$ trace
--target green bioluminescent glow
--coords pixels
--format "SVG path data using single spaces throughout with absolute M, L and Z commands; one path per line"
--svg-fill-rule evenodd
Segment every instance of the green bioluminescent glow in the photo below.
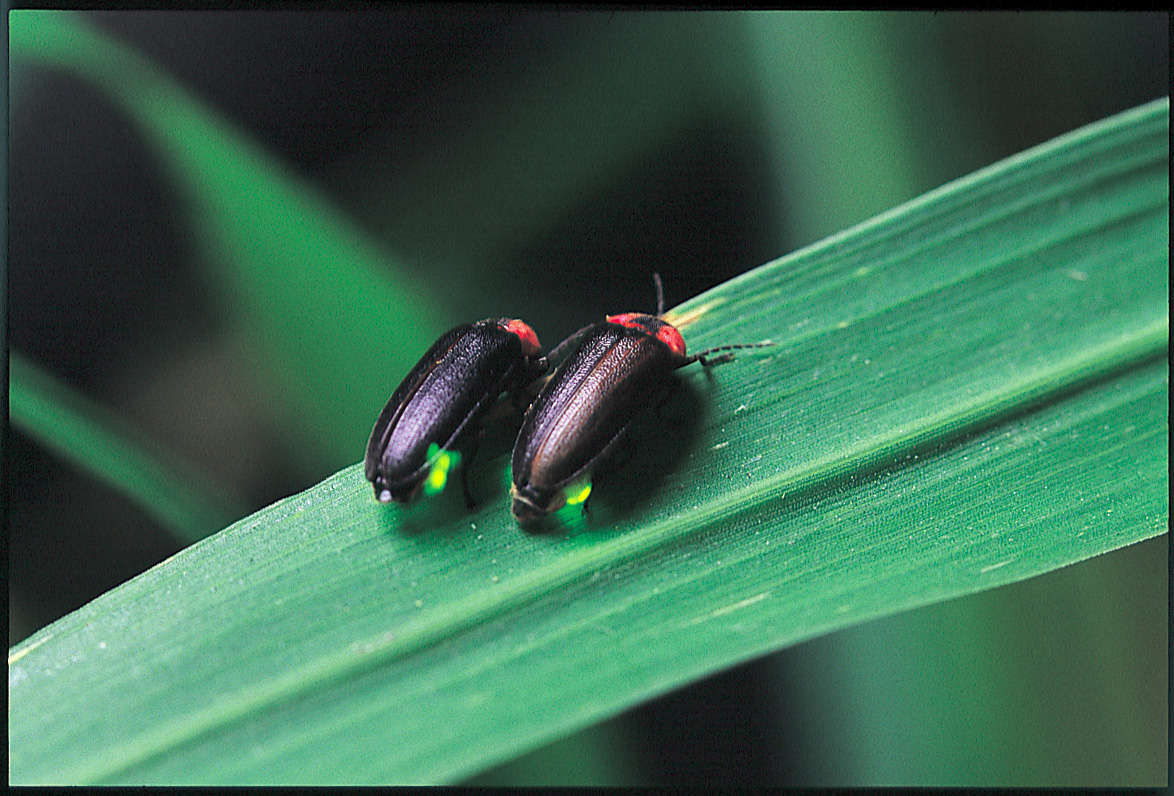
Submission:
M 590 495 L 592 488 L 592 484 L 589 478 L 572 483 L 566 488 L 567 496 L 566 505 L 578 505 L 584 503 Z
M 456 451 L 442 451 L 437 443 L 432 443 L 428 450 L 428 458 L 431 463 L 431 468 L 424 484 L 424 493 L 431 496 L 441 493 L 446 486 L 449 472 L 460 460 L 460 453 Z

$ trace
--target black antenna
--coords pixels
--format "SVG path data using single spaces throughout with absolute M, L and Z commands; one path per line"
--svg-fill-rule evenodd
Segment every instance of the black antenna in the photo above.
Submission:
M 656 316 L 659 317 L 663 315 L 665 310 L 664 303 L 664 293 L 662 280 L 658 272 L 654 272 L 653 276 L 657 297 L 657 309 Z
M 697 360 L 704 368 L 730 361 L 734 359 L 734 355 L 730 352 L 714 358 L 709 358 L 709 355 L 721 351 L 730 351 L 738 349 L 770 347 L 776 345 L 771 340 L 757 343 L 724 345 L 704 350 L 690 356 L 685 365 Z

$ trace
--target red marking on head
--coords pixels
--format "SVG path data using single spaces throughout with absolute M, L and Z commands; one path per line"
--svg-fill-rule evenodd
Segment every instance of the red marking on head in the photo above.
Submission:
M 530 326 L 520 319 L 514 319 L 508 321 L 505 328 L 519 337 L 522 343 L 523 353 L 528 356 L 533 356 L 539 354 L 541 347 L 537 335 Z
M 673 352 L 679 356 L 685 356 L 686 348 L 683 338 L 679 331 L 672 324 L 665 323 L 656 333 L 657 338 L 666 344 Z
M 607 316 L 606 320 L 629 328 L 633 328 L 645 331 L 650 331 L 649 325 L 641 320 L 646 316 L 641 313 L 624 313 L 616 315 Z
M 607 321 L 644 332 L 656 338 L 669 347 L 678 356 L 685 356 L 686 347 L 680 332 L 673 326 L 660 318 L 641 313 L 626 313 L 607 317 Z

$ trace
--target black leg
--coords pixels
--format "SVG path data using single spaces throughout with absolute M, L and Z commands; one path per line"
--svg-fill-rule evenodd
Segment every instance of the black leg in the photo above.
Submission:
M 467 509 L 472 510 L 476 507 L 472 498 L 469 483 L 469 474 L 472 463 L 484 433 L 484 428 L 479 428 L 476 435 L 470 441 L 466 447 L 467 449 L 466 458 L 461 467 L 461 475 L 464 497 Z

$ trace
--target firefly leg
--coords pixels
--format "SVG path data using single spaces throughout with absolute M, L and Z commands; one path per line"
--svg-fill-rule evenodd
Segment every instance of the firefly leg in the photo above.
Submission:
M 476 507 L 471 495 L 468 475 L 474 458 L 484 433 L 484 428 L 478 428 L 476 436 L 472 437 L 467 445 L 467 455 L 464 463 L 461 467 L 461 477 L 464 497 L 467 509 L 472 510 Z

